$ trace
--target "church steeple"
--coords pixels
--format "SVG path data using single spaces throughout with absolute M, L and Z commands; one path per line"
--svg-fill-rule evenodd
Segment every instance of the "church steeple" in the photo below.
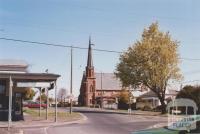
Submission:
M 87 66 L 89 68 L 93 68 L 93 64 L 92 55 L 92 50 L 91 45 L 94 45 L 92 44 L 91 43 L 91 37 L 89 37 L 89 44 L 88 53 Z
M 90 47 L 94 44 L 91 43 L 91 37 L 89 37 L 89 43 L 88 52 L 88 56 L 86 70 L 86 77 L 90 77 L 91 78 L 92 77 L 93 79 L 94 75 L 94 69 L 93 65 L 92 52 L 92 47 Z
M 84 106 L 90 106 L 95 104 L 96 86 L 96 80 L 94 70 L 92 55 L 92 46 L 93 44 L 91 42 L 91 38 L 89 38 L 88 56 L 87 63 L 84 74 L 81 84 L 80 95 L 79 99 L 80 101 L 78 102 Z

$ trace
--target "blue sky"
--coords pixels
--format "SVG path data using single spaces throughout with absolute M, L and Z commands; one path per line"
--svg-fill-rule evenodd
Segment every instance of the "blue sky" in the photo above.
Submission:
M 200 1 L 196 0 L 112 0 L 41 0 L 0 0 L 0 37 L 3 37 L 27 40 L 77 46 L 82 47 L 88 47 L 88 39 L 90 34 L 92 37 L 92 41 L 95 45 L 94 48 L 124 51 L 138 39 L 139 39 L 144 28 L 149 26 L 153 22 L 158 21 L 162 31 L 169 31 L 174 39 L 180 41 L 180 46 L 179 50 L 181 57 L 188 58 L 200 58 L 199 49 L 200 51 L 200 7 L 199 9 Z M 57 73 L 62 75 L 57 86 L 69 89 L 70 67 L 70 49 L 32 45 L 25 43 L 6 41 L 0 40 L 0 58 L 19 59 L 26 60 L 30 65 L 30 72 L 44 72 L 44 70 L 48 68 L 50 73 Z M 119 55 L 114 53 L 94 52 L 94 64 L 96 72 L 113 72 L 118 61 Z M 87 57 L 87 51 L 74 49 L 74 91 L 75 95 L 78 95 L 82 73 L 85 68 Z M 184 81 L 200 80 L 200 61 L 191 61 L 183 60 L 180 65 L 182 71 L 184 75 Z M 198 84 L 194 82 L 190 84 Z

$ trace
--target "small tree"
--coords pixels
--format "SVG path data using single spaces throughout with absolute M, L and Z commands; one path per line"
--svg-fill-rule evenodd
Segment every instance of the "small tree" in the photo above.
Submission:
M 132 103 L 130 101 L 130 97 L 132 97 L 132 96 L 129 92 L 128 90 L 122 89 L 122 90 L 119 95 L 119 104 L 118 102 L 119 109 L 126 109 L 127 108 L 129 103 Z
M 148 29 L 144 29 L 141 40 L 136 42 L 133 46 L 129 47 L 127 51 L 123 53 L 120 57 L 120 62 L 117 66 L 115 75 L 122 81 L 123 86 L 127 87 L 129 86 L 136 87 L 142 84 L 147 87 L 154 92 L 157 96 L 161 103 L 162 109 L 162 113 L 166 113 L 165 94 L 168 83 L 168 81 L 173 79 L 176 80 L 181 78 L 181 74 L 180 74 L 178 65 L 179 61 L 178 48 L 178 42 L 171 39 L 171 37 L 168 32 L 166 33 L 159 31 L 158 24 L 153 22 Z
M 35 92 L 32 88 L 29 88 L 25 90 L 24 99 L 25 100 L 32 100 L 36 93 Z
M 58 97 L 59 101 L 60 99 L 60 101 L 62 105 L 64 101 L 67 96 L 67 90 L 65 88 L 61 88 L 60 90 L 59 88 Z
M 127 104 L 129 101 L 129 92 L 127 90 L 123 89 L 120 94 L 119 97 L 119 103 L 123 103 Z
M 41 96 L 41 102 L 46 103 L 47 102 L 47 98 L 46 94 L 42 93 Z M 37 101 L 40 101 L 40 96 L 38 96 Z
M 192 100 L 197 104 L 198 108 L 198 112 L 196 113 L 200 114 L 200 86 L 193 86 L 187 85 L 189 86 L 186 86 L 178 93 L 176 98 L 187 98 Z
M 54 100 L 53 98 L 49 98 L 49 102 L 51 103 L 55 101 Z

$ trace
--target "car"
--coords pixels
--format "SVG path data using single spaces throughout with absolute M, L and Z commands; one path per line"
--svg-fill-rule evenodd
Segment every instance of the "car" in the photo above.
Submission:
M 40 108 L 40 103 L 38 102 L 31 101 L 27 102 L 24 102 L 23 105 L 24 107 L 33 108 Z M 47 104 L 42 103 L 41 106 L 42 108 L 46 108 L 47 106 Z

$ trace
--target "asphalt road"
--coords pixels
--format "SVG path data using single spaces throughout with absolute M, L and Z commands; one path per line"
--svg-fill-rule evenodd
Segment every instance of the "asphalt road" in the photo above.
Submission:
M 39 128 L 28 129 L 24 130 L 24 134 L 130 134 L 131 132 L 139 130 L 144 129 L 158 123 L 161 123 L 166 122 L 166 118 L 161 117 L 149 116 L 133 115 L 129 115 L 113 113 L 102 111 L 95 111 L 91 109 L 77 109 L 77 110 L 85 115 L 88 119 L 84 122 L 76 123 L 68 125 L 58 126 L 57 127 Z

